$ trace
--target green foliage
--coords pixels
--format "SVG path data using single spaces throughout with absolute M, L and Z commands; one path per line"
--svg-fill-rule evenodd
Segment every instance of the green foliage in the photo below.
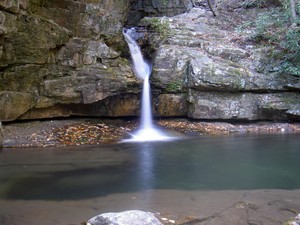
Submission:
M 286 29 L 287 24 L 289 20 L 285 13 L 284 13 L 279 9 L 275 9 L 268 12 L 260 14 L 254 22 L 254 31 L 250 37 L 253 40 L 257 42 L 266 41 L 270 43 L 276 43 L 280 41 L 284 36 Z
M 300 76 L 300 21 L 299 17 L 292 25 L 291 11 L 289 3 L 289 0 L 281 0 L 281 7 L 277 7 L 272 9 L 267 12 L 259 14 L 254 21 L 248 21 L 238 26 L 236 30 L 239 32 L 247 31 L 248 36 L 249 40 L 261 44 L 273 45 L 280 50 L 277 55 L 273 56 L 278 62 L 278 66 L 281 72 L 290 74 Z M 264 0 L 248 0 L 246 4 L 263 4 Z M 296 8 L 299 15 L 300 12 L 300 3 L 296 3 Z
M 289 28 L 286 34 L 285 39 L 281 42 L 281 46 L 284 48 L 285 54 L 284 58 L 282 61 L 281 68 L 282 72 L 283 72 L 295 75 L 300 76 L 300 27 L 293 27 Z
M 162 38 L 165 38 L 171 35 L 171 31 L 169 22 L 167 20 L 156 18 L 149 18 L 150 26 L 155 32 L 159 33 Z
M 283 6 L 281 5 L 287 0 L 244 0 L 241 5 L 242 7 L 247 8 L 261 7 L 265 7 L 269 5 L 279 6 Z
M 242 6 L 245 8 L 260 7 L 264 6 L 266 4 L 267 0 L 245 0 L 247 1 L 243 1 Z
M 170 0 L 161 0 L 163 6 L 167 6 L 167 5 L 169 1 Z
M 289 50 L 293 53 L 300 54 L 300 27 L 293 26 L 289 28 L 286 33 L 285 39 L 282 44 L 282 46 Z
M 245 30 L 252 27 L 253 26 L 253 22 L 251 21 L 247 21 L 237 26 L 236 29 L 237 32 L 241 33 Z

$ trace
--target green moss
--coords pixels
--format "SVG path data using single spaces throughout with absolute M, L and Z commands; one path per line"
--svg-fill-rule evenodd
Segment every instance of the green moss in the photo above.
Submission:
M 180 91 L 182 88 L 182 84 L 179 82 L 171 82 L 167 84 L 166 89 L 167 92 L 171 92 L 172 93 Z
M 162 1 L 162 5 L 164 6 L 168 6 L 167 5 L 169 1 L 170 0 L 160 0 Z
M 154 17 L 150 18 L 146 18 L 141 21 L 141 24 L 146 24 L 150 26 L 155 32 L 159 33 L 159 34 L 161 38 L 165 38 L 171 35 L 172 34 L 172 30 L 171 30 L 169 21 L 167 21 L 167 20 Z

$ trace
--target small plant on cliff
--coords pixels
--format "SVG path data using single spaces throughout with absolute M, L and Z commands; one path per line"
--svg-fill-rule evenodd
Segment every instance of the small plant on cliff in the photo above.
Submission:
M 280 42 L 279 41 L 283 39 L 285 34 L 286 29 L 286 25 L 288 22 L 288 17 L 284 14 L 278 9 L 274 9 L 270 11 L 265 13 L 260 14 L 254 22 L 253 24 L 254 26 L 254 31 L 250 37 L 253 40 L 257 42 L 267 42 L 271 44 L 275 44 Z
M 167 6 L 169 1 L 170 0 L 161 0 L 161 2 L 163 6 Z
M 300 76 L 300 28 L 299 26 L 297 27 L 293 27 L 289 28 L 286 34 L 285 40 L 282 43 L 283 48 L 284 46 L 285 54 L 281 66 L 282 71 L 291 74 L 295 75 Z
M 156 32 L 160 34 L 160 37 L 164 39 L 170 35 L 171 35 L 171 31 L 169 21 L 168 21 L 164 19 L 155 18 L 151 18 L 150 21 L 150 27 Z
M 181 90 L 181 86 L 183 86 L 178 82 L 171 82 L 167 84 L 166 89 L 167 92 L 173 92 L 171 93 L 177 92 Z
M 263 7 L 264 7 L 271 4 L 277 6 L 281 5 L 281 0 L 247 0 L 243 1 L 241 5 L 242 5 L 242 7 L 246 8 Z

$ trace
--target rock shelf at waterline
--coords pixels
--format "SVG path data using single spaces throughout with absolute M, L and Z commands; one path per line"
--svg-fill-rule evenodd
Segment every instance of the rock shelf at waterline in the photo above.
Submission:
M 129 138 L 128 136 L 136 133 L 135 129 L 138 125 L 138 121 L 134 120 L 129 120 L 79 118 L 70 120 L 58 120 L 32 121 L 24 123 L 11 123 L 3 125 L 3 148 L 24 147 L 39 147 L 89 145 L 105 144 L 116 143 L 123 139 Z M 281 123 L 265 122 L 246 124 L 233 124 L 222 122 L 214 122 L 192 121 L 185 119 L 161 119 L 157 121 L 159 129 L 166 129 L 171 132 L 171 136 L 177 136 L 173 133 L 181 133 L 188 137 L 196 137 L 204 135 L 212 135 L 217 136 L 222 135 L 253 134 L 251 135 L 264 134 L 300 134 L 300 123 Z M 130 138 L 130 141 L 135 140 Z

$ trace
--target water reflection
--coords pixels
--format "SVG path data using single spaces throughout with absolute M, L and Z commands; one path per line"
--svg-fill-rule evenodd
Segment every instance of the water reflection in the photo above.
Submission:
M 71 199 L 82 199 L 107 195 L 113 193 L 136 192 L 154 189 L 201 190 L 226 190 L 273 189 L 300 189 L 299 175 L 300 167 L 300 141 L 299 136 L 271 136 L 217 137 L 208 137 L 170 142 L 124 143 L 112 145 L 87 146 L 74 148 L 27 150 L 9 150 L 0 152 L 0 199 L 54 199 L 58 200 Z
M 138 164 L 138 169 L 137 178 L 139 181 L 139 189 L 143 190 L 152 189 L 154 188 L 154 180 L 155 176 L 154 169 L 154 146 L 150 143 L 144 143 L 140 145 L 140 149 L 138 152 L 138 159 L 139 157 Z

